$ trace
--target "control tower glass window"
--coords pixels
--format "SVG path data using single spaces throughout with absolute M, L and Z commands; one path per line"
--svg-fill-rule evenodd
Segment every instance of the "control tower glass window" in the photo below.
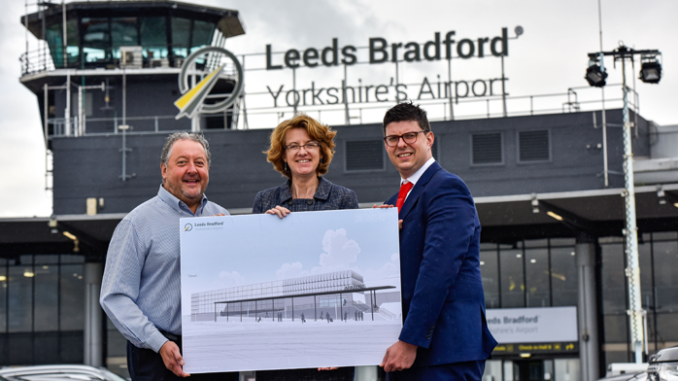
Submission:
M 172 46 L 174 57 L 180 59 L 188 57 L 188 51 L 190 48 L 190 40 L 191 36 L 192 20 L 189 19 L 173 17 L 171 20 L 172 36 Z
M 111 41 L 109 19 L 107 18 L 84 18 L 81 20 L 83 35 L 83 54 L 85 63 L 103 63 L 111 59 Z
M 111 18 L 111 53 L 113 58 L 117 59 L 121 59 L 120 46 L 138 46 L 139 44 L 137 25 L 137 17 L 121 17 L 119 18 Z
M 175 58 L 185 58 L 191 53 L 207 45 L 211 44 L 214 34 L 215 24 L 204 21 L 173 17 L 171 21 L 172 31 L 172 47 Z
M 211 44 L 214 32 L 215 24 L 208 22 L 195 20 L 193 25 L 191 49 L 191 53 L 207 45 Z
M 49 25 L 49 26 L 46 30 L 45 36 L 50 50 L 51 57 L 56 68 L 63 68 L 65 63 L 64 57 L 63 28 L 62 23 Z M 66 25 L 66 36 L 67 40 L 66 53 L 67 66 L 71 67 L 75 65 L 79 62 L 79 46 L 78 27 L 76 19 L 68 19 Z
M 141 45 L 143 48 L 143 55 L 144 59 L 159 59 L 168 57 L 168 48 L 166 22 L 166 17 L 141 17 L 139 21 L 139 25 L 141 40 Z

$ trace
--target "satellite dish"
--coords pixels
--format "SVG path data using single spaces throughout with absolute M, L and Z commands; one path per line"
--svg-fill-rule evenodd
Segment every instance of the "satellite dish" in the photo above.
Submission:
M 515 29 L 516 36 L 519 36 L 523 34 L 524 32 L 524 28 L 523 30 L 522 26 L 516 26 Z

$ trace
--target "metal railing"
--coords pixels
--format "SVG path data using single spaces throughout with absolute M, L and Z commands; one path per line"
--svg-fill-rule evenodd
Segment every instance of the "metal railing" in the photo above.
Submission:
M 22 76 L 39 72 L 55 70 L 55 67 L 49 50 L 45 48 L 40 49 L 23 53 L 20 57 L 21 67 L 21 72 Z
M 106 118 L 91 118 L 83 117 L 81 121 L 76 115 L 70 119 L 62 118 L 48 118 L 48 124 L 50 133 L 49 137 L 88 136 L 117 134 L 121 133 L 118 128 L 122 123 L 122 118 L 118 117 Z M 165 133 L 175 131 L 191 129 L 190 121 L 184 120 L 177 121 L 174 115 L 157 115 L 153 116 L 148 116 L 126 117 L 126 123 L 131 128 L 125 133 L 132 134 Z
M 622 96 L 606 98 L 604 102 L 593 95 L 592 90 L 599 96 L 599 88 L 583 87 L 570 87 L 567 92 L 514 96 L 505 96 L 507 107 L 505 113 L 503 108 L 504 98 L 499 96 L 412 100 L 426 109 L 431 121 L 444 121 L 525 116 L 562 113 L 573 113 L 598 110 L 604 105 L 606 109 L 622 108 L 623 100 Z M 332 125 L 380 123 L 384 112 L 394 105 L 392 101 L 386 102 L 355 103 L 324 105 L 264 107 L 247 107 L 245 120 L 252 120 L 257 117 L 268 118 L 268 127 L 273 127 L 283 120 L 291 117 L 295 111 L 305 113 L 321 121 Z M 631 108 L 635 113 L 639 113 L 639 97 L 635 91 L 629 90 L 633 93 Z M 609 95 L 615 87 L 621 89 L 621 84 L 611 84 L 606 87 Z M 266 92 L 248 93 L 247 96 L 271 96 Z M 251 124 L 242 128 L 262 127 Z M 346 123 L 345 113 L 349 115 L 348 123 Z M 454 115 L 450 114 L 450 109 L 454 110 Z M 590 96 L 581 97 L 584 93 Z
M 505 97 L 509 106 L 506 115 L 510 117 L 560 113 L 575 113 L 596 110 L 600 110 L 601 100 L 594 99 L 580 100 L 577 92 L 581 88 L 570 88 L 567 92 L 546 94 Z M 501 105 L 503 101 L 501 96 L 483 98 L 422 100 L 416 101 L 428 110 L 430 121 L 464 120 L 505 117 Z M 48 118 L 49 137 L 54 137 L 119 134 L 118 126 L 122 124 L 122 117 L 94 118 L 72 116 L 68 122 L 65 118 Z M 175 115 L 127 116 L 127 123 L 130 127 L 129 134 L 165 133 L 182 130 L 191 130 L 191 122 L 187 119 L 176 120 Z M 282 120 L 290 118 L 294 112 L 292 107 L 237 107 L 234 119 L 244 121 L 259 117 L 267 117 L 267 121 L 261 124 L 247 126 L 244 122 L 240 123 L 240 128 L 250 128 L 273 127 Z M 393 103 L 387 103 L 368 103 L 348 104 L 348 109 L 352 124 L 380 123 L 384 113 Z M 305 113 L 327 124 L 329 119 L 344 121 L 345 104 L 317 106 L 298 106 L 296 111 Z M 621 108 L 622 98 L 606 98 L 605 109 Z M 635 101 L 630 104 L 631 109 L 638 115 L 638 96 L 636 92 L 631 98 Z M 451 101 L 457 111 L 452 119 L 448 112 Z M 471 113 L 461 113 L 464 104 L 475 111 Z M 233 116 L 231 110 L 225 115 Z M 339 125 L 343 123 L 328 123 L 334 125 Z

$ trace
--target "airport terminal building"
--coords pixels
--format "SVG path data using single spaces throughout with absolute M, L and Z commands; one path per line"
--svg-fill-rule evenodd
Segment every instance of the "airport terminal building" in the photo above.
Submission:
M 107 2 L 74 2 L 42 8 L 20 20 L 36 38 L 46 41 L 44 50 L 23 56 L 21 82 L 37 96 L 36 112 L 41 112 L 50 168 L 47 185 L 53 196 L 53 216 L 44 218 L 1 218 L 0 227 L 0 366 L 76 363 L 103 366 L 119 374 L 126 375 L 125 340 L 101 310 L 98 300 L 108 243 L 118 222 L 136 206 L 157 194 L 161 179 L 158 169 L 160 150 L 170 131 L 202 131 L 210 143 L 213 156 L 207 197 L 237 215 L 250 213 L 255 193 L 284 182 L 262 155 L 275 122 L 265 128 L 243 129 L 243 103 L 236 102 L 218 114 L 199 114 L 194 120 L 176 118 L 175 100 L 181 96 L 176 80 L 190 54 L 206 46 L 223 47 L 227 38 L 244 33 L 237 11 L 166 1 Z M 577 106 L 558 110 L 458 118 L 451 114 L 431 120 L 435 139 L 433 154 L 442 167 L 460 176 L 472 191 L 482 226 L 481 266 L 487 311 L 530 317 L 552 308 L 568 307 L 576 310 L 561 328 L 576 333 L 570 341 L 544 333 L 539 341 L 501 341 L 486 368 L 486 380 L 518 381 L 547 380 L 563 381 L 590 380 L 603 374 L 608 363 L 634 361 L 630 340 L 624 235 L 622 109 L 581 111 Z M 647 312 L 647 348 L 649 353 L 678 344 L 678 277 L 674 276 L 678 258 L 678 127 L 659 126 L 632 110 L 642 308 Z M 381 124 L 348 121 L 336 126 L 336 153 L 325 178 L 355 191 L 363 208 L 382 202 L 397 192 L 399 179 L 383 148 Z M 335 292 L 346 287 L 364 288 L 359 273 L 330 274 L 331 279 L 298 279 L 257 286 L 263 297 L 284 296 L 305 287 L 313 292 Z M 209 309 L 217 301 L 253 301 L 252 290 L 227 289 L 194 296 L 191 309 L 197 314 L 242 313 L 243 309 Z M 227 92 L 237 87 L 237 76 L 225 75 L 214 86 L 215 92 Z M 294 111 L 318 116 L 309 109 L 294 106 Z M 371 304 L 366 292 L 363 300 L 346 302 Z M 280 305 L 266 302 L 273 314 Z M 347 116 L 359 107 L 346 105 Z M 207 58 L 196 65 L 210 66 Z

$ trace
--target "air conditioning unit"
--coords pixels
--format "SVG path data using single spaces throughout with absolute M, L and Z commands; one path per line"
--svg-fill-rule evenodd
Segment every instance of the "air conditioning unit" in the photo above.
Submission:
M 164 68 L 169 67 L 169 60 L 166 58 L 161 58 L 159 59 L 152 59 L 150 62 L 150 67 L 153 68 Z
M 142 50 L 142 46 L 124 46 L 120 48 L 121 53 L 120 68 L 142 68 L 143 63 Z

